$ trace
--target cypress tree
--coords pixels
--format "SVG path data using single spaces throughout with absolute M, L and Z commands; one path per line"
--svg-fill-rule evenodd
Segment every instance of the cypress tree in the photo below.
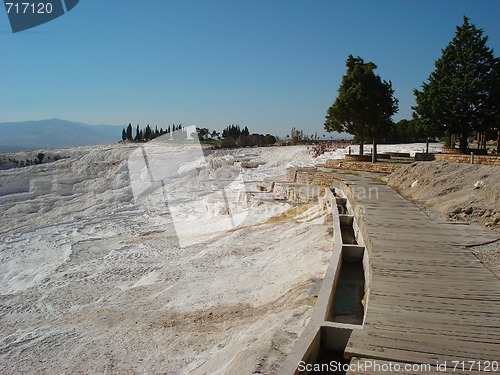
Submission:
M 495 67 L 498 63 L 498 58 L 494 58 L 493 51 L 486 45 L 488 37 L 483 35 L 483 30 L 470 23 L 469 18 L 464 17 L 462 26 L 457 26 L 455 36 L 452 40 L 442 51 L 442 55 L 435 63 L 435 69 L 429 77 L 428 82 L 422 85 L 422 90 L 413 90 L 416 97 L 415 117 L 431 135 L 441 135 L 446 134 L 459 136 L 460 148 L 464 153 L 468 146 L 468 137 L 474 132 L 481 132 L 485 131 L 493 126 L 496 111 L 494 100 L 495 80 Z
M 137 141 L 141 140 L 141 134 L 139 125 L 137 125 L 136 130 L 135 141 Z
M 126 139 L 128 140 L 132 140 L 132 126 L 130 122 L 128 126 L 127 125 L 126 135 Z
M 148 141 L 148 140 L 152 139 L 152 132 L 150 127 L 148 123 L 145 129 L 144 138 L 144 140 Z

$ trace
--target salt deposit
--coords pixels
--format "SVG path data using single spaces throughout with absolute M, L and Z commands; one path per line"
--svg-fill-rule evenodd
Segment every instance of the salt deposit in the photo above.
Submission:
M 219 222 L 228 218 L 216 196 L 184 202 L 180 212 L 197 241 L 181 246 L 165 197 L 155 191 L 143 196 L 135 196 L 131 184 L 131 155 L 138 150 L 136 145 L 112 145 L 65 150 L 69 158 L 50 163 L 2 171 L 0 175 L 0 204 L 2 208 L 0 234 L 0 323 L 2 327 L 0 374 L 32 373 L 127 373 L 227 373 L 261 371 L 274 372 L 306 325 L 331 253 L 331 239 L 328 235 L 323 213 L 313 207 L 300 217 L 266 222 L 269 218 L 290 209 L 290 204 L 252 196 L 256 183 L 267 176 L 281 174 L 289 164 L 314 162 L 304 147 L 268 148 L 217 152 L 203 163 L 199 160 L 183 165 L 181 177 L 170 180 L 170 188 L 184 184 L 195 186 L 200 177 L 212 177 L 212 182 L 233 177 L 232 172 L 243 170 L 236 165 L 240 159 L 258 162 L 259 167 L 245 170 L 244 187 L 249 194 L 241 211 L 246 216 L 238 227 L 226 230 Z

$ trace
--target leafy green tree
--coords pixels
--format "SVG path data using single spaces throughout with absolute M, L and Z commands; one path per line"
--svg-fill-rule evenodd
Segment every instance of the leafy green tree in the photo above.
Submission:
M 239 136 L 242 135 L 242 132 L 239 125 L 236 125 L 232 124 L 224 129 L 222 133 L 222 137 L 225 138 L 231 138 L 238 139 Z M 248 132 L 248 129 L 245 130 Z
M 338 90 L 338 95 L 332 106 L 328 108 L 324 125 L 325 131 L 347 132 L 356 136 L 360 144 L 360 155 L 363 155 L 363 144 L 366 139 L 373 139 L 373 146 L 374 159 L 376 162 L 377 144 L 377 139 L 390 131 L 392 122 L 391 118 L 398 111 L 398 100 L 393 96 L 394 92 L 391 82 L 383 81 L 373 71 L 378 67 L 372 62 L 365 63 L 362 58 L 349 55 L 346 62 L 347 72 L 342 78 L 341 84 Z
M 268 145 L 272 145 L 276 143 L 277 141 L 276 137 L 275 136 L 270 134 L 266 134 L 265 137 L 265 144 Z
M 460 150 L 466 151 L 468 147 L 467 138 L 474 132 L 483 132 L 492 127 L 495 119 L 494 89 L 495 83 L 495 66 L 498 62 L 490 48 L 486 45 L 488 37 L 483 35 L 483 30 L 470 23 L 469 18 L 464 17 L 462 26 L 457 26 L 455 35 L 451 42 L 443 49 L 441 57 L 435 63 L 435 69 L 429 77 L 428 82 L 422 85 L 422 90 L 413 90 L 416 97 L 415 116 L 431 135 L 459 135 Z
M 391 127 L 391 131 L 383 137 L 382 141 L 386 143 L 402 143 L 425 142 L 426 140 L 426 134 L 424 129 L 413 119 L 410 120 L 406 119 L 402 119 L 395 123 Z
M 33 162 L 36 164 L 42 164 L 43 161 L 45 157 L 45 154 L 43 153 L 38 153 L 37 155 L 37 159 Z

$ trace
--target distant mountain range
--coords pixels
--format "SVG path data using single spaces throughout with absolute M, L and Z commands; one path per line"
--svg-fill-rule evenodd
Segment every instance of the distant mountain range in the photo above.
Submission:
M 0 151 L 15 151 L 45 148 L 70 147 L 92 145 L 111 143 L 115 143 L 121 140 L 121 131 L 124 127 L 109 125 L 89 125 L 84 123 L 68 121 L 55 118 L 55 119 L 33 121 L 15 122 L 0 122 Z

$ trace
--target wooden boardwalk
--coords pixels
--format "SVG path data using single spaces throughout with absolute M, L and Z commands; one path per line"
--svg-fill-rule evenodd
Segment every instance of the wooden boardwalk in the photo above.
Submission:
M 433 365 L 433 369 L 430 373 L 439 372 L 434 366 L 447 360 L 447 370 L 452 370 L 456 362 L 465 362 L 465 371 L 458 369 L 452 373 L 481 373 L 479 366 L 483 368 L 487 361 L 496 361 L 500 367 L 500 281 L 464 246 L 489 242 L 498 238 L 493 232 L 479 226 L 445 223 L 432 220 L 416 206 L 400 196 L 392 189 L 377 181 L 355 176 L 344 176 L 359 206 L 365 210 L 363 216 L 371 248 L 369 255 L 371 270 L 370 291 L 365 321 L 362 329 L 353 330 L 344 354 L 352 359 L 352 363 L 376 359 L 383 363 L 416 363 Z M 352 372 L 352 374 L 373 374 L 377 371 Z M 409 371 L 404 373 L 427 373 L 427 371 Z M 475 361 L 474 365 L 466 361 Z

